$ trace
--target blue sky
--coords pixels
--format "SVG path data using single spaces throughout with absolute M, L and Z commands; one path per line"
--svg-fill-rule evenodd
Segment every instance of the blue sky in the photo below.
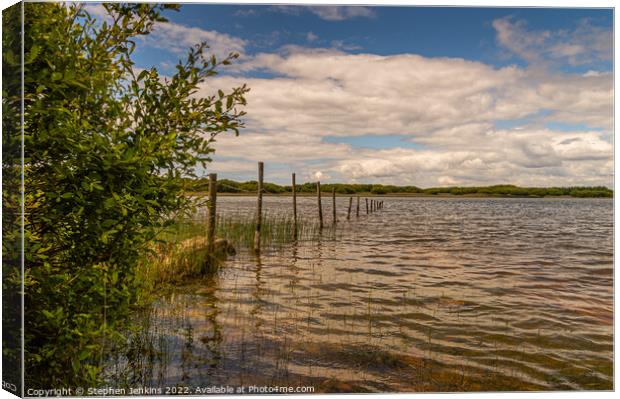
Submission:
M 341 20 L 324 19 L 301 6 L 287 6 L 291 9 L 283 11 L 269 5 L 219 5 L 185 4 L 180 12 L 170 12 L 166 15 L 172 21 L 188 26 L 202 27 L 245 39 L 250 42 L 246 50 L 249 54 L 267 51 L 276 51 L 280 46 L 292 44 L 317 48 L 330 47 L 337 41 L 354 48 L 346 49 L 352 53 L 370 53 L 384 55 L 411 53 L 431 57 L 458 57 L 481 61 L 499 67 L 513 64 L 526 65 L 522 59 L 508 56 L 495 39 L 494 20 L 508 17 L 513 19 L 526 21 L 530 30 L 574 30 L 582 20 L 590 20 L 593 25 L 612 29 L 613 15 L 610 10 L 592 9 L 430 7 L 400 6 L 366 7 L 373 13 L 373 17 L 354 17 Z M 143 51 L 137 60 L 146 65 L 152 65 L 168 58 L 170 54 Z M 565 66 L 568 71 L 586 71 L 583 66 Z M 600 68 L 611 70 L 611 60 L 599 64 Z M 307 40 L 308 31 L 318 36 L 312 43 Z
M 246 126 L 239 137 L 224 134 L 217 139 L 214 161 L 204 173 L 215 171 L 224 177 L 242 180 L 255 178 L 256 161 L 266 161 L 267 180 L 286 184 L 293 170 L 304 180 L 414 184 L 424 187 L 433 186 L 511 183 L 529 186 L 568 185 L 613 185 L 613 89 L 612 38 L 613 12 L 609 9 L 299 6 L 183 4 L 180 12 L 166 12 L 170 22 L 140 42 L 134 57 L 139 68 L 157 67 L 162 74 L 174 74 L 174 65 L 190 45 L 206 39 L 217 56 L 234 50 L 240 54 L 239 61 L 205 84 L 200 92 L 205 94 L 247 83 L 249 87 Z

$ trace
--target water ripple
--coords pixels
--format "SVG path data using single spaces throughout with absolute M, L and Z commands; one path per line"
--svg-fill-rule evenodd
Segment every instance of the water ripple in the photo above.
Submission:
M 152 308 L 150 331 L 163 349 L 192 355 L 170 355 L 165 364 L 151 364 L 150 382 L 211 384 L 257 383 L 277 385 L 297 385 L 307 381 L 328 392 L 613 389 L 613 205 L 611 200 L 565 199 L 457 199 L 385 198 L 384 210 L 340 224 L 340 239 L 298 243 L 291 248 L 265 253 L 259 260 L 244 250 L 228 261 L 221 275 L 210 283 L 215 287 L 203 295 L 195 295 L 195 286 L 184 287 L 172 296 L 163 298 Z M 223 197 L 217 205 L 222 212 L 251 212 L 255 203 L 253 198 Z M 290 198 L 266 197 L 266 211 L 286 211 Z M 315 199 L 301 197 L 298 211 L 312 218 L 315 213 Z M 345 221 L 348 198 L 338 198 L 338 218 Z M 324 214 L 331 215 L 329 203 L 324 208 Z M 152 369 L 160 370 L 156 381 Z

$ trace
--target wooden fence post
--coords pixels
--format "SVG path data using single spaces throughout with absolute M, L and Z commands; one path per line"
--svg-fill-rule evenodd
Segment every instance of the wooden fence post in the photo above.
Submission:
M 352 204 L 353 197 L 350 197 L 349 202 L 348 210 L 347 215 L 347 220 L 350 220 L 350 216 L 351 212 Z
M 214 247 L 216 224 L 216 209 L 217 187 L 217 174 L 211 173 L 209 176 L 209 191 L 208 214 L 207 237 L 208 253 L 211 255 L 214 251 Z
M 358 194 L 357 198 L 356 215 L 356 217 L 359 217 L 360 202 L 360 198 Z
M 322 213 L 321 196 L 321 192 L 320 181 L 317 181 L 317 195 L 318 205 L 319 221 L 319 225 L 322 230 L 323 227 L 323 217 Z
M 254 252 L 260 252 L 261 235 L 262 213 L 262 202 L 263 182 L 263 178 L 264 166 L 263 162 L 258 162 L 258 173 L 257 196 L 257 204 L 256 227 L 254 239 Z
M 369 198 L 365 198 L 366 209 L 366 213 L 367 215 L 369 214 L 368 199 Z
M 294 231 L 293 235 L 294 239 L 297 239 L 298 230 L 297 221 L 297 214 L 296 193 L 296 184 L 295 173 L 292 173 L 292 187 L 293 205 Z
M 336 190 L 334 186 L 332 189 L 332 203 L 333 207 L 332 211 L 333 215 L 333 224 L 336 224 L 337 222 L 336 200 Z

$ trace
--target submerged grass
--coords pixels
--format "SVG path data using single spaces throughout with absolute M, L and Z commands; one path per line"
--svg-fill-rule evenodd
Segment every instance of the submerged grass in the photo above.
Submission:
M 194 218 L 181 218 L 161 233 L 156 244 L 152 246 L 151 251 L 138 266 L 138 277 L 152 289 L 163 283 L 180 283 L 190 278 L 215 273 L 226 256 L 225 250 L 217 254 L 209 254 L 207 248 L 207 220 L 204 216 Z M 336 238 L 336 227 L 330 224 L 321 228 L 317 221 L 301 218 L 297 219 L 297 234 L 295 235 L 295 224 L 293 218 L 289 216 L 265 213 L 263 217 L 261 231 L 261 248 L 282 249 L 285 245 L 298 241 L 313 241 Z M 218 215 L 216 221 L 216 236 L 225 240 L 238 250 L 252 250 L 256 225 L 254 215 L 235 214 L 237 215 Z
M 206 240 L 202 240 L 186 239 L 186 240 L 175 242 L 162 242 L 154 245 L 152 252 L 143 259 L 138 266 L 138 275 L 145 283 L 150 284 L 154 287 L 163 283 L 174 283 L 181 282 L 189 278 L 203 275 L 207 273 L 216 271 L 219 266 L 220 260 L 208 253 Z
M 262 219 L 261 236 L 261 243 L 263 247 L 280 248 L 295 241 L 317 241 L 321 239 L 334 239 L 336 236 L 336 228 L 332 225 L 326 225 L 321 230 L 319 222 L 303 218 L 298 218 L 297 223 L 297 234 L 295 237 L 295 224 L 293 218 L 285 215 L 271 214 L 265 214 Z M 238 248 L 252 248 L 255 231 L 255 218 L 251 215 L 218 215 L 217 222 L 216 234 L 226 239 Z

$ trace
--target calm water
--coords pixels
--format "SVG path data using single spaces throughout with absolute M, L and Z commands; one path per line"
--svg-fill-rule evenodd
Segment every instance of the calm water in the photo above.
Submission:
M 217 276 L 182 287 L 158 301 L 135 321 L 148 327 L 132 341 L 133 349 L 116 357 L 108 370 L 110 383 L 129 386 L 269 385 L 313 385 L 318 392 L 421 391 L 613 389 L 613 201 L 604 199 L 486 199 L 384 198 L 385 209 L 366 216 L 363 201 L 360 217 L 345 221 L 348 198 L 338 198 L 340 229 L 337 238 L 291 245 L 279 250 L 265 249 L 259 259 L 243 249 L 228 261 Z M 220 197 L 217 210 L 224 213 L 245 213 L 254 210 L 255 198 Z M 266 212 L 290 212 L 290 198 L 266 197 Z M 301 214 L 312 218 L 316 213 L 315 198 L 299 198 Z M 324 200 L 326 223 L 331 223 L 331 198 Z

